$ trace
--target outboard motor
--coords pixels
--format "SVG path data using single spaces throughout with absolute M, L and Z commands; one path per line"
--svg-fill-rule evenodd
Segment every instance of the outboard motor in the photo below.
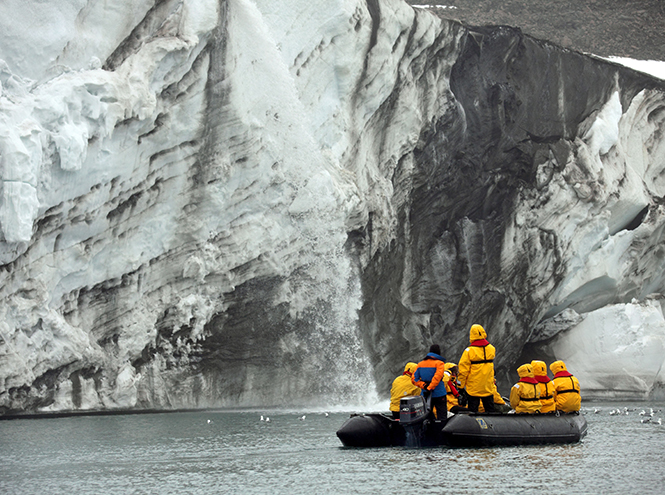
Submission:
M 427 426 L 427 419 L 429 407 L 424 398 L 421 394 L 421 396 L 408 396 L 400 399 L 400 425 L 404 428 L 406 435 L 406 447 L 420 447 L 422 439 L 423 433 Z

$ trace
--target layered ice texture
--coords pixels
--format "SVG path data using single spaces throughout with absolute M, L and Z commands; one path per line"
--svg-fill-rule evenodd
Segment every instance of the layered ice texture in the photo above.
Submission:
M 0 3 L 0 232 L 0 409 L 6 414 L 30 411 L 361 403 L 374 403 L 407 361 L 417 360 L 431 342 L 441 342 L 452 361 L 464 348 L 470 323 L 483 323 L 501 356 L 496 364 L 502 377 L 508 377 L 525 345 L 567 362 L 587 390 L 603 395 L 649 397 L 663 384 L 663 247 L 664 88 L 647 77 L 504 30 L 474 32 L 442 17 L 441 9 L 414 9 L 402 1 L 180 0 L 122 2 L 10 0 Z M 518 83 L 494 79 L 531 62 L 534 72 L 520 71 Z M 514 83 L 519 104 L 495 96 Z M 541 91 L 537 74 L 546 69 L 552 91 Z M 537 121 L 538 101 L 552 112 Z M 507 161 L 504 155 L 519 147 L 521 156 Z

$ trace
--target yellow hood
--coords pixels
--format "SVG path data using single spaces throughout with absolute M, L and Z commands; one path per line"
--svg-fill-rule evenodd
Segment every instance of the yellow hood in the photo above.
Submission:
M 404 374 L 406 374 L 410 376 L 412 376 L 415 371 L 417 367 L 417 364 L 412 362 L 410 362 L 406 364 L 404 370 Z
M 558 372 L 562 371 L 567 370 L 566 366 L 564 362 L 560 360 L 553 362 L 550 366 L 550 371 L 551 369 L 552 373 L 556 375 Z
M 534 376 L 533 369 L 531 365 L 532 364 L 522 364 L 517 370 L 518 374 L 520 378 L 529 377 L 533 378 Z
M 534 376 L 546 376 L 547 372 L 546 363 L 542 361 L 537 360 L 533 360 L 531 364 L 533 370 Z
M 487 336 L 486 332 L 482 326 L 478 324 L 475 324 L 471 326 L 470 331 L 470 341 L 472 342 L 476 340 L 485 339 Z

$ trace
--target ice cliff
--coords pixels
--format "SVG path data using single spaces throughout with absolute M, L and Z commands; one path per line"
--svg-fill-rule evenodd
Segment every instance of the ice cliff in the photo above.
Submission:
M 114 4 L 98 0 L 10 0 L 0 3 L 0 165 L 0 410 L 3 414 L 78 409 L 153 408 L 352 403 L 386 389 L 405 361 L 418 359 L 431 342 L 441 342 L 447 358 L 455 361 L 466 344 L 470 323 L 482 323 L 497 348 L 499 377 L 506 383 L 519 360 L 540 357 L 566 359 L 589 394 L 643 398 L 660 392 L 665 334 L 661 295 L 665 289 L 664 244 L 665 84 L 648 76 L 531 38 L 510 27 L 469 28 L 398 0 L 141 0 Z

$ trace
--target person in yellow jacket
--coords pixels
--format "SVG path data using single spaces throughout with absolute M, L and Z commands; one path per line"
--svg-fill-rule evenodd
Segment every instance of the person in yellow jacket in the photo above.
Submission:
M 494 368 L 495 348 L 486 339 L 487 335 L 485 330 L 480 324 L 473 324 L 470 329 L 470 345 L 463 352 L 459 362 L 459 379 L 461 387 L 465 390 L 468 397 L 468 409 L 477 413 L 481 399 L 486 412 L 491 412 L 495 411 L 493 398 L 494 388 Z
M 522 413 L 531 414 L 540 412 L 541 408 L 540 397 L 540 387 L 539 383 L 534 377 L 533 370 L 530 364 L 523 364 L 517 370 L 520 380 L 511 388 L 510 399 L 510 404 L 516 413 Z
M 416 368 L 417 364 L 413 362 L 409 362 L 405 366 L 403 374 L 395 379 L 392 384 L 391 391 L 391 397 L 390 410 L 392 413 L 393 419 L 399 419 L 400 415 L 400 401 L 402 397 L 411 396 L 417 396 L 421 394 L 421 389 L 417 386 L 413 384 L 411 379 Z
M 554 384 L 547 375 L 547 369 L 545 361 L 533 360 L 531 364 L 534 374 L 534 378 L 540 383 L 540 400 L 542 407 L 540 413 L 551 413 L 555 412 L 554 389 Z
M 567 371 L 566 364 L 559 360 L 554 362 L 549 366 L 554 376 L 552 381 L 554 386 L 554 398 L 556 410 L 568 413 L 579 411 L 581 406 L 581 398 L 579 381 L 571 373 Z
M 444 378 L 447 394 L 447 403 L 448 411 L 455 412 L 462 410 L 467 410 L 459 405 L 458 379 L 459 371 L 457 364 L 453 363 L 445 363 L 445 369 Z

